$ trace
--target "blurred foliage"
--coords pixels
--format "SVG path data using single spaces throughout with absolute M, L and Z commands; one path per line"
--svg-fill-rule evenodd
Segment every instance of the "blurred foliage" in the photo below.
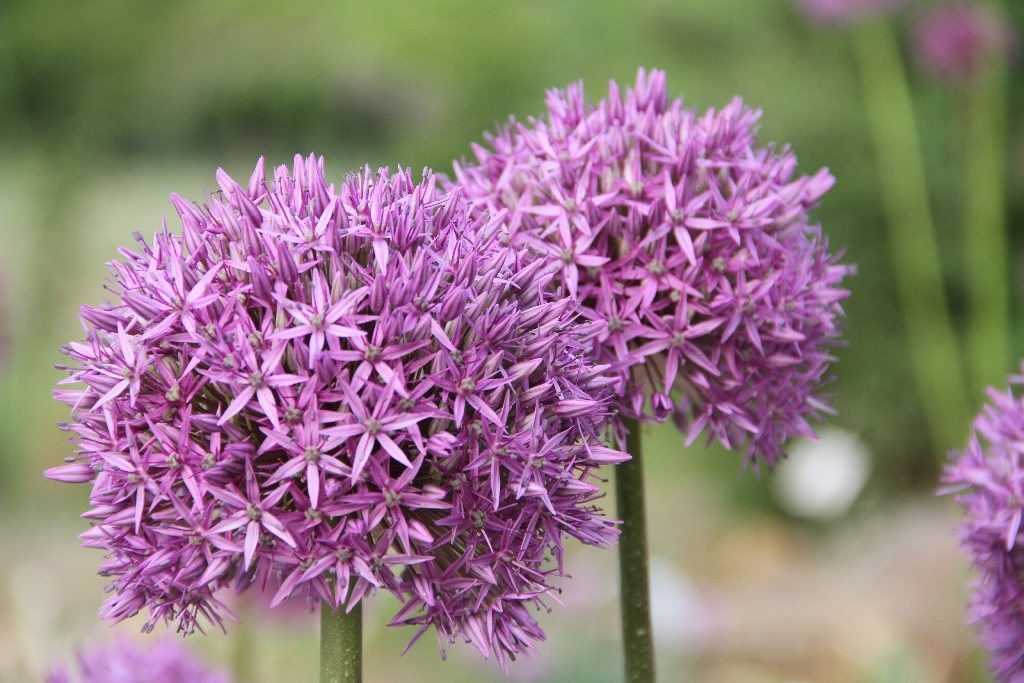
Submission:
M 10 302 L 15 352 L 0 390 L 0 504 L 22 505 L 45 488 L 37 472 L 64 454 L 53 423 L 67 414 L 47 397 L 59 373 L 43 369 L 61 360 L 56 348 L 77 333 L 73 314 L 80 300 L 96 301 L 101 294 L 92 248 L 78 208 L 106 182 L 145 173 L 162 178 L 159 169 L 203 166 L 202 186 L 213 188 L 216 165 L 245 178 L 260 153 L 274 163 L 287 163 L 295 152 L 323 152 L 332 179 L 362 164 L 450 169 L 451 159 L 469 153 L 469 143 L 512 114 L 521 119 L 542 112 L 544 89 L 584 78 L 592 100 L 603 96 L 608 78 L 631 82 L 639 65 L 667 70 L 670 92 L 695 107 L 721 106 L 736 94 L 765 111 L 761 140 L 792 143 L 805 173 L 828 165 L 839 181 L 816 212 L 835 248 L 847 248 L 846 261 L 858 264 L 861 273 L 849 281 L 847 347 L 838 349 L 835 423 L 861 434 L 876 454 L 876 494 L 933 487 L 938 459 L 929 450 L 914 389 L 887 249 L 871 152 L 848 40 L 843 30 L 809 25 L 789 0 L 526 0 L 515 2 L 468 0 L 397 0 L 389 3 L 208 0 L 131 1 L 7 0 L 0 5 L 0 177 L 0 209 L 20 212 L 32 236 L 0 245 L 0 259 L 22 276 Z M 965 318 L 960 246 L 963 95 L 911 73 L 954 319 L 961 327 Z M 1024 239 L 1024 83 L 1017 72 L 1011 91 L 1011 240 L 1017 273 Z M 703 465 L 756 507 L 772 507 L 765 485 L 748 476 L 741 487 L 733 487 L 741 457 L 713 452 Z M 1024 354 L 1024 317 L 1021 275 L 1013 283 L 1016 358 Z M 658 436 L 659 453 L 675 455 L 680 441 Z M 159 225 L 156 212 L 138 227 L 145 234 Z M 1014 3 L 1018 26 L 1024 18 L 1024 5 Z M 117 190 L 101 195 L 115 203 Z

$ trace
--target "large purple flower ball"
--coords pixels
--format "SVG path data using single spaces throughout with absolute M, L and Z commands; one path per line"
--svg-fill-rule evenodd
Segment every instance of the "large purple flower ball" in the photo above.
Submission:
M 640 70 L 635 86 L 622 95 L 613 80 L 606 100 L 586 105 L 582 83 L 547 92 L 547 118 L 509 124 L 488 138 L 489 148 L 474 144 L 476 163 L 456 163 L 455 180 L 480 216 L 507 213 L 507 240 L 514 248 L 528 250 L 556 275 L 552 283 L 558 291 L 581 301 L 585 316 L 607 326 L 597 339 L 600 357 L 614 369 L 627 389 L 618 406 L 623 416 L 665 418 L 673 412 L 692 440 L 704 429 L 727 446 L 748 440 L 750 460 L 773 464 L 781 455 L 781 443 L 794 434 L 811 435 L 806 418 L 828 408 L 819 391 L 828 380 L 829 348 L 838 334 L 839 302 L 849 294 L 837 286 L 853 268 L 838 264 L 818 226 L 809 224 L 807 212 L 834 183 L 827 170 L 794 179 L 797 158 L 787 148 L 757 147 L 756 128 L 759 115 L 736 100 L 722 110 L 700 115 L 667 98 L 664 72 Z
M 322 160 L 297 158 L 292 174 L 283 165 L 267 183 L 262 159 L 245 190 L 219 170 L 220 191 L 200 207 L 171 195 L 183 223 L 180 237 L 165 228 L 112 266 L 115 303 L 81 309 L 87 337 L 65 349 L 76 362 L 66 383 L 86 385 L 55 392 L 72 410 L 71 439 L 80 449 L 73 463 L 47 472 L 54 480 L 92 482 L 92 528 L 82 535 L 86 545 L 109 552 L 100 572 L 113 578 L 104 616 L 117 621 L 149 608 L 149 629 L 161 617 L 190 632 L 200 615 L 219 621 L 217 591 L 228 584 L 276 588 L 275 602 L 297 593 L 351 609 L 369 591 L 386 588 L 405 603 L 392 623 L 437 628 L 439 641 L 462 637 L 502 662 L 544 636 L 527 607 L 540 604 L 561 572 L 563 537 L 603 546 L 615 541 L 617 530 L 598 510 L 595 469 L 629 457 L 601 445 L 614 382 L 587 354 L 603 324 L 579 322 L 572 299 L 553 297 L 541 262 L 525 263 L 523 253 L 501 243 L 496 220 L 470 215 L 457 190 L 442 195 L 430 174 L 417 186 L 408 172 L 351 175 L 339 189 L 324 182 Z

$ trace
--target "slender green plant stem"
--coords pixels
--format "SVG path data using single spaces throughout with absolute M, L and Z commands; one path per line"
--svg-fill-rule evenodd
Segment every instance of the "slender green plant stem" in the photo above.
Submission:
M 619 542 L 620 582 L 620 604 L 626 683 L 653 683 L 655 679 L 655 656 L 650 614 L 650 598 L 646 519 L 645 515 L 640 422 L 626 418 L 627 437 L 625 449 L 633 458 L 616 466 L 615 474 L 617 503 L 617 514 L 622 521 Z
M 326 603 L 321 604 L 320 683 L 362 683 L 362 603 L 360 602 L 347 614 L 343 607 L 336 611 Z
M 965 235 L 968 270 L 969 320 L 967 343 L 972 398 L 976 401 L 983 400 L 986 386 L 1003 386 L 1010 362 L 1008 244 L 1005 222 L 1005 148 L 1007 68 L 1005 55 L 998 49 L 978 75 L 968 94 L 965 151 Z M 989 2 L 996 10 L 1002 3 Z
M 969 422 L 969 409 L 960 357 L 945 292 L 915 119 L 903 63 L 892 28 L 885 18 L 862 23 L 852 30 L 853 45 L 860 75 L 870 132 L 875 150 L 883 204 L 888 224 L 888 240 L 919 394 L 933 448 L 943 456 L 948 448 L 961 445 Z

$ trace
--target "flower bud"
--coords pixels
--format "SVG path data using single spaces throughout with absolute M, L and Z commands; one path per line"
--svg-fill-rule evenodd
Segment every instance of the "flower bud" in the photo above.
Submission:
M 466 290 L 460 287 L 457 287 L 449 292 L 442 304 L 438 313 L 438 317 L 441 323 L 446 323 L 456 318 L 465 307 L 467 296 Z
M 266 182 L 265 167 L 265 159 L 261 156 L 249 181 L 247 193 L 249 198 L 255 202 L 264 194 L 264 187 Z
M 282 241 L 277 243 L 276 250 L 279 275 L 285 283 L 292 284 L 298 279 L 298 269 L 286 242 Z
M 385 275 L 381 274 L 376 277 L 371 288 L 370 301 L 370 310 L 377 314 L 382 312 L 385 306 L 388 297 L 387 284 L 387 279 Z
M 95 478 L 96 473 L 90 465 L 82 463 L 77 463 L 49 469 L 44 472 L 44 476 L 52 480 L 70 483 L 83 483 L 91 481 Z

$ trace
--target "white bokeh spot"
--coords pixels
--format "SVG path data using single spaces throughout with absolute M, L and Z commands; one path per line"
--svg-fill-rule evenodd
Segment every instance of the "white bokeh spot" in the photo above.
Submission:
M 790 447 L 788 458 L 777 467 L 775 486 L 776 495 L 782 507 L 795 516 L 823 520 L 837 518 L 848 511 L 865 485 L 871 468 L 870 452 L 854 433 L 836 428 L 824 428 L 820 433 L 818 441 L 799 439 Z

